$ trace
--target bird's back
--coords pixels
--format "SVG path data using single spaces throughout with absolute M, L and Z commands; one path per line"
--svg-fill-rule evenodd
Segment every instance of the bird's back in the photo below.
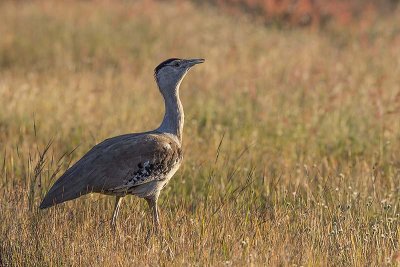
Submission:
M 64 202 L 92 192 L 116 195 L 125 195 L 129 193 L 135 193 L 135 187 L 147 188 L 142 185 L 156 181 L 166 179 L 171 170 L 180 164 L 182 157 L 181 148 L 179 140 L 168 134 L 155 132 L 148 132 L 146 133 L 122 135 L 105 140 L 95 146 L 61 176 L 52 187 L 46 195 L 39 208 L 47 208 L 56 204 Z

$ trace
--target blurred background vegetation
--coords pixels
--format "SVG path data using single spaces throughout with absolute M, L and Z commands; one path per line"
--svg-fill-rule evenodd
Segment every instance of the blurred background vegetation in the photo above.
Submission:
M 251 14 L 267 24 L 273 24 L 283 26 L 301 26 L 324 27 L 328 25 L 335 25 L 355 27 L 359 26 L 365 27 L 378 17 L 384 15 L 390 15 L 396 9 L 399 2 L 398 0 L 357 0 L 353 1 L 339 0 L 246 0 L 209 0 L 208 2 L 230 12 L 242 12 Z M 200 4 L 204 1 L 196 1 Z
M 400 13 L 398 1 L 290 1 L 286 0 L 208 1 L 0 1 L 0 266 L 90 266 L 169 265 L 294 265 L 371 266 L 395 265 L 399 262 L 400 220 Z M 192 70 L 182 84 L 181 97 L 185 110 L 184 149 L 185 159 L 181 168 L 161 195 L 161 221 L 174 256 L 166 252 L 164 244 L 155 239 L 145 240 L 150 223 L 146 204 L 134 197 L 127 197 L 122 206 L 118 233 L 114 238 L 107 227 L 114 201 L 108 196 L 90 195 L 45 211 L 36 208 L 55 178 L 95 144 L 110 136 L 154 129 L 161 121 L 164 107 L 153 78 L 153 69 L 160 61 L 171 57 L 204 57 L 207 61 Z

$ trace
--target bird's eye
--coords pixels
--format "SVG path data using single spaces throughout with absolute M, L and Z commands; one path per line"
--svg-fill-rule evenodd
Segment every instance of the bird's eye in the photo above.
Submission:
M 174 65 L 175 67 L 179 67 L 180 66 L 180 62 L 175 62 Z

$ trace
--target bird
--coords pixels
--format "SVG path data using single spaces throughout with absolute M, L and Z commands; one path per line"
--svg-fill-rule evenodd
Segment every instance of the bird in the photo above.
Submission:
M 128 195 L 133 195 L 146 200 L 152 213 L 153 223 L 156 230 L 160 228 L 159 212 L 157 202 L 161 191 L 167 184 L 180 166 L 183 160 L 182 145 L 182 137 L 184 122 L 184 111 L 179 95 L 179 88 L 184 77 L 193 66 L 205 62 L 202 58 L 190 59 L 170 58 L 160 63 L 154 70 L 154 76 L 160 92 L 164 99 L 165 113 L 160 126 L 154 130 L 140 133 L 131 133 L 108 138 L 94 146 L 79 160 L 62 174 L 46 194 L 39 207 L 41 209 L 45 209 L 90 193 L 97 193 L 115 196 L 115 203 L 111 223 L 111 228 L 115 229 L 122 198 Z

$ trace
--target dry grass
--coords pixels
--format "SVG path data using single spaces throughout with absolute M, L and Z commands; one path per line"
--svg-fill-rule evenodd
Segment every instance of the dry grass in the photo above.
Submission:
M 264 27 L 243 19 L 226 16 L 211 8 L 199 8 L 187 3 L 127 2 L 1 2 L 0 10 L 0 266 L 122 266 L 137 265 L 308 265 L 357 266 L 395 264 L 400 238 L 399 212 L 400 196 L 400 29 L 397 18 L 382 18 L 363 34 L 352 31 L 331 32 L 285 31 Z M 185 160 L 183 166 L 161 195 L 161 220 L 165 235 L 174 254 L 171 258 L 164 244 L 154 237 L 146 242 L 146 233 L 150 226 L 149 213 L 144 201 L 128 196 L 123 203 L 117 235 L 113 238 L 108 223 L 112 213 L 113 197 L 91 195 L 41 212 L 37 208 L 47 189 L 68 164 L 77 160 L 92 146 L 108 136 L 151 129 L 159 125 L 164 108 L 152 77 L 152 70 L 161 60 L 173 56 L 206 58 L 206 64 L 196 67 L 184 81 L 181 92 L 186 114 L 184 137 Z

